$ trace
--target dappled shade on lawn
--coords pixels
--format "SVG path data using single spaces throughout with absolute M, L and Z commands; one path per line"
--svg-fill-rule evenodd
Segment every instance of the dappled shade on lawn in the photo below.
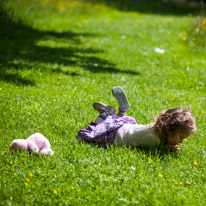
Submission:
M 40 68 L 46 71 L 48 69 L 55 73 L 62 73 L 66 75 L 76 76 L 80 74 L 68 71 L 69 67 L 80 67 L 90 72 L 95 73 L 109 72 L 110 73 L 120 73 L 136 75 L 140 73 L 129 70 L 118 69 L 115 64 L 104 59 L 98 58 L 95 54 L 104 52 L 104 50 L 96 49 L 91 47 L 87 48 L 83 48 L 80 37 L 93 37 L 98 35 L 91 33 L 80 33 L 68 31 L 60 33 L 53 31 L 41 31 L 25 25 L 20 22 L 13 22 L 6 14 L 1 11 L 0 20 L 1 24 L 0 41 L 1 45 L 0 50 L 0 59 L 1 65 L 0 76 L 0 80 L 13 83 L 25 85 L 34 85 L 34 82 L 21 76 L 18 72 L 18 70 L 28 70 L 34 68 L 38 70 Z M 69 42 L 64 46 L 59 47 L 44 45 L 38 45 L 38 41 L 50 41 L 57 43 L 62 40 Z M 51 64 L 51 68 L 48 68 L 45 63 Z M 61 67 L 67 67 L 67 72 Z

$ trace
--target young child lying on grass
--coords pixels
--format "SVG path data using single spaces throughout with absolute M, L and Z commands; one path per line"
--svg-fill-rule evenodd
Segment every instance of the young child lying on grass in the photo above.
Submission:
M 117 115 L 115 113 L 115 109 L 112 107 L 107 105 L 100 102 L 97 102 L 93 104 L 94 109 L 98 111 L 99 115 L 97 119 L 93 122 L 85 129 L 80 130 L 78 134 L 79 138 L 81 138 L 83 142 L 93 143 L 101 146 L 105 146 L 107 144 L 114 144 L 118 146 L 126 145 L 127 146 L 147 146 L 152 147 L 167 148 L 173 151 L 179 150 L 177 144 L 182 143 L 184 139 L 193 134 L 196 129 L 196 125 L 195 121 L 190 112 L 189 109 L 185 110 L 181 108 L 176 108 L 161 112 L 159 117 L 157 118 L 155 122 L 145 125 L 137 124 L 133 117 L 126 116 L 126 112 L 129 110 L 130 106 L 125 93 L 122 88 L 117 86 L 112 89 L 112 94 L 116 99 L 118 103 L 119 107 L 119 111 Z

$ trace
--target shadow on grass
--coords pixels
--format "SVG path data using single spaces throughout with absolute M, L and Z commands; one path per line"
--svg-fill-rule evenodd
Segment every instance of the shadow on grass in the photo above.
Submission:
M 68 31 L 66 32 L 59 33 L 51 31 L 41 31 L 34 29 L 19 22 L 17 23 L 12 21 L 4 12 L 0 10 L 0 24 L 1 28 L 0 33 L 0 80 L 19 85 L 35 85 L 34 81 L 22 76 L 20 70 L 36 70 L 34 71 L 42 70 L 54 73 L 60 73 L 74 77 L 80 75 L 79 73 L 73 71 L 69 71 L 70 67 L 79 67 L 93 73 L 103 73 L 101 72 L 131 74 L 136 75 L 140 73 L 129 70 L 123 70 L 116 67 L 115 64 L 103 59 L 96 57 L 95 54 L 104 52 L 103 50 L 99 50 L 89 47 L 85 48 L 79 37 L 87 37 L 89 38 L 97 36 L 91 33 L 77 33 Z M 44 44 L 37 44 L 42 40 Z M 63 47 L 61 45 L 63 41 Z
M 170 151 L 169 149 L 165 148 L 161 148 L 161 149 L 156 147 L 138 146 L 129 146 L 123 145 L 125 146 L 121 146 L 121 147 L 131 151 L 140 153 L 146 157 L 159 157 L 160 159 L 160 160 L 164 158 L 166 156 L 178 157 L 178 152 Z M 83 144 L 85 144 L 93 146 L 99 148 L 108 149 L 112 149 L 120 146 L 116 146 L 113 144 L 109 143 L 105 145 L 100 145 L 97 143 L 90 143 L 85 141 L 85 142 L 80 139 L 77 134 L 76 138 L 78 143 Z
M 158 158 L 162 159 L 166 156 L 178 157 L 178 152 L 175 152 L 171 151 L 168 149 L 167 148 L 163 149 L 148 147 L 143 147 L 139 146 L 141 147 L 129 147 L 130 150 L 139 152 L 140 153 L 146 156 L 146 157 L 150 156 L 151 157 L 160 157 Z
M 201 0 L 200 1 L 184 0 L 175 1 L 173 0 L 126 0 L 128 1 L 122 0 L 103 0 L 107 5 L 113 8 L 117 9 L 121 11 L 137 12 L 150 14 L 167 15 L 180 15 L 178 16 L 186 15 L 190 14 L 197 15 L 201 12 L 199 11 L 206 8 L 201 4 Z M 90 0 L 91 2 L 95 2 L 94 0 Z

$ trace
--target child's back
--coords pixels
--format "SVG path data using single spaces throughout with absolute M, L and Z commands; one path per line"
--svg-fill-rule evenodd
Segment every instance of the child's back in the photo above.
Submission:
M 134 125 L 130 124 L 125 124 L 127 125 L 123 125 L 120 129 L 119 128 L 115 137 L 114 144 L 118 146 L 126 145 L 127 146 L 151 146 L 158 147 L 160 143 L 160 138 L 155 134 L 153 129 L 149 129 L 148 126 L 149 125 L 142 125 L 138 124 Z

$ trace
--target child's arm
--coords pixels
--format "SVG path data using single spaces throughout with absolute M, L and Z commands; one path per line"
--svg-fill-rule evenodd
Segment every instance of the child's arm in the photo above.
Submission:
M 175 152 L 180 150 L 178 146 L 176 145 L 172 147 L 171 150 L 172 151 L 174 151 Z

